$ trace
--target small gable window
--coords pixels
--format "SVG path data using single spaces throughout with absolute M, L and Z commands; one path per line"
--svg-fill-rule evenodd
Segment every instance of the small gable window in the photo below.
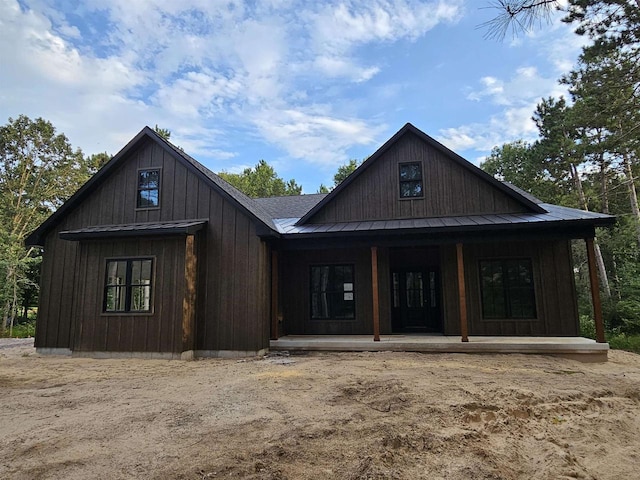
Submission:
M 312 266 L 310 274 L 311 292 L 311 319 L 355 319 L 354 265 L 323 265 L 321 266 Z
M 137 202 L 136 207 L 142 209 L 159 207 L 160 191 L 160 168 L 154 169 L 144 169 L 138 171 Z
M 106 273 L 103 311 L 107 313 L 126 312 L 142 313 L 151 311 L 152 277 L 153 260 L 149 258 L 136 258 L 134 259 L 126 259 L 108 260 L 106 266 Z
M 482 315 L 484 319 L 532 319 L 536 317 L 535 294 L 531 259 L 502 259 L 500 260 L 481 260 L 479 264 L 481 285 L 482 309 Z
M 414 162 L 410 163 L 403 163 L 399 165 L 399 182 L 400 198 L 414 198 L 423 196 L 423 186 L 422 167 L 421 162 Z

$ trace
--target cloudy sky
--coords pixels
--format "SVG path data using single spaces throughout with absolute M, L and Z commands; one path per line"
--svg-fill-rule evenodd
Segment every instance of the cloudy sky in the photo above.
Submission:
M 515 39 L 508 37 L 501 42 L 484 39 L 485 30 L 476 27 L 497 13 L 487 7 L 491 0 L 369 0 L 365 1 L 223 0 L 0 0 L 0 125 L 21 114 L 46 118 L 86 153 L 115 153 L 146 125 L 171 129 L 172 141 L 213 170 L 236 172 L 265 158 L 285 179 L 295 178 L 307 194 L 315 192 L 320 183 L 330 184 L 335 169 L 350 158 L 366 158 L 408 121 L 476 164 L 495 145 L 521 138 L 532 139 L 537 134 L 530 118 L 540 98 L 565 92 L 556 80 L 570 69 L 580 51 L 580 38 L 558 21 Z

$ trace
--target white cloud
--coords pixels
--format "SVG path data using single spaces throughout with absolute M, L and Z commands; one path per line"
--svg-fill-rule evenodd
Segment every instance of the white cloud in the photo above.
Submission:
M 252 119 L 264 136 L 271 139 L 288 152 L 294 158 L 305 159 L 312 163 L 336 166 L 343 162 L 346 150 L 353 145 L 368 145 L 374 143 L 378 134 L 385 129 L 384 125 L 372 127 L 364 121 L 354 118 L 343 119 L 332 117 L 322 112 L 321 106 L 306 112 L 295 110 L 288 110 L 274 115 L 275 112 L 264 111 L 259 113 Z M 332 143 L 331 148 L 327 148 L 327 141 L 329 137 Z
M 319 103 L 308 89 L 323 92 L 326 98 L 346 83 L 363 85 L 381 72 L 382 66 L 360 55 L 358 49 L 366 45 L 404 40 L 414 41 L 439 24 L 455 22 L 462 14 L 463 1 L 375 0 L 371 2 L 341 1 L 312 3 L 290 0 L 274 0 L 250 4 L 237 0 L 95 0 L 73 6 L 57 0 L 0 0 L 0 64 L 9 66 L 0 77 L 0 114 L 43 116 L 89 152 L 106 150 L 113 154 L 146 124 L 171 129 L 173 140 L 198 158 L 233 159 L 237 155 L 227 137 L 241 126 L 250 138 L 276 146 L 289 157 L 334 165 L 344 160 L 347 150 L 355 146 L 372 145 L 385 128 L 383 119 L 363 120 L 351 106 L 335 102 Z
M 440 130 L 438 138 L 443 143 L 454 150 L 475 150 L 479 152 L 488 152 L 491 148 L 520 139 L 532 141 L 537 138 L 538 132 L 532 118 L 537 105 L 544 97 L 568 97 L 568 89 L 559 83 L 559 78 L 573 67 L 585 41 L 583 37 L 576 35 L 570 27 L 560 21 L 564 14 L 558 12 L 547 27 L 533 30 L 510 44 L 512 48 L 533 47 L 538 51 L 538 56 L 545 59 L 544 65 L 548 65 L 548 71 L 544 74 L 531 63 L 522 65 L 506 78 L 495 75 L 486 75 L 478 80 L 479 87 L 466 89 L 466 99 L 480 103 L 488 103 L 494 107 L 494 113 L 483 122 L 476 122 Z M 538 57 L 529 62 L 539 61 Z

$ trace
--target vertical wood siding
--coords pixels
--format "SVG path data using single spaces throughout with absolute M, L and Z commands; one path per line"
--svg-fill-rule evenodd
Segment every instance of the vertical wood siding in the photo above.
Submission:
M 269 328 L 268 308 L 269 268 L 267 246 L 257 237 L 254 222 L 153 141 L 146 141 L 139 146 L 96 190 L 66 217 L 46 238 L 36 339 L 37 347 L 124 351 L 180 351 L 182 302 L 184 283 L 184 236 L 101 241 L 72 242 L 59 239 L 58 232 L 87 226 L 192 219 L 209 219 L 206 231 L 199 233 L 196 327 L 196 349 L 257 351 L 268 346 Z M 101 314 L 106 256 L 156 255 L 156 290 L 154 297 L 154 314 L 150 316 L 105 316 Z M 161 167 L 160 209 L 136 210 L 137 170 L 145 167 Z
M 579 334 L 578 314 L 571 257 L 570 242 L 566 240 L 530 241 L 502 243 L 464 244 L 464 256 L 469 328 L 469 335 L 560 336 L 574 336 Z M 537 318 L 530 320 L 526 319 L 508 320 L 482 320 L 482 312 L 478 266 L 481 259 L 497 259 L 500 258 L 532 258 L 536 303 Z M 444 334 L 456 335 L 460 333 L 455 266 L 455 245 L 441 246 L 444 305 Z
M 320 211 L 310 219 L 310 223 L 326 223 L 365 220 L 375 220 L 497 213 L 509 213 L 526 212 L 526 208 L 492 185 L 437 151 L 413 134 L 407 134 L 380 157 Z M 399 192 L 398 163 L 420 161 L 423 166 L 423 182 L 424 198 L 400 199 Z
M 373 334 L 371 258 L 370 248 L 344 248 L 346 249 L 285 251 L 280 255 L 281 270 L 280 287 L 282 294 L 283 331 L 280 335 L 319 334 L 346 335 L 351 334 Z M 330 265 L 333 264 L 354 264 L 355 318 L 346 320 L 311 320 L 310 291 L 310 269 L 312 265 Z M 379 258 L 380 330 L 382 334 L 389 334 L 391 327 L 389 309 L 388 253 L 386 249 L 379 249 Z

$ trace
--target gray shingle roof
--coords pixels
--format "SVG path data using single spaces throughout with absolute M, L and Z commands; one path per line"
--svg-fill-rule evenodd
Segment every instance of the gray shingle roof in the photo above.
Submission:
M 303 216 L 328 194 L 308 194 L 306 195 L 298 195 L 262 198 L 254 199 L 272 218 L 291 218 L 295 217 L 299 218 Z

